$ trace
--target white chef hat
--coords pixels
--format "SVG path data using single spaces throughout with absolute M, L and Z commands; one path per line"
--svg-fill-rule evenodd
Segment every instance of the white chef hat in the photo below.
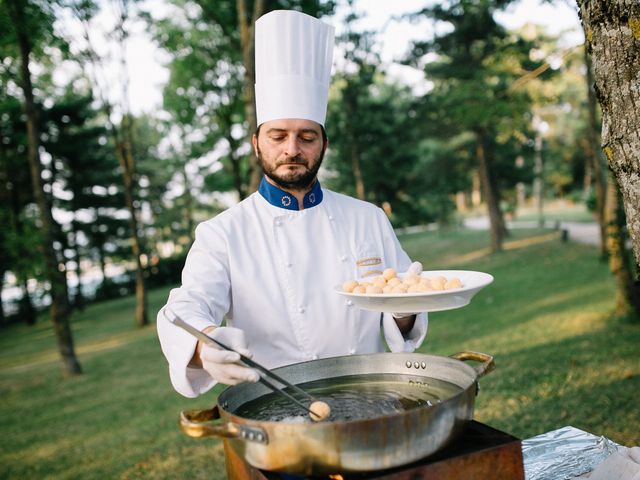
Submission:
M 269 120 L 289 118 L 313 120 L 323 126 L 325 121 L 331 72 L 334 38 L 334 28 L 313 17 L 296 11 L 276 10 L 264 15 L 257 20 L 255 26 L 255 89 L 257 126 Z

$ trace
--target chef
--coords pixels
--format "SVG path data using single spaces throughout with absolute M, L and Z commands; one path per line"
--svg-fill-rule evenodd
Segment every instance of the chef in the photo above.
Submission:
M 316 177 L 328 144 L 324 129 L 334 42 L 334 28 L 310 16 L 294 11 L 274 11 L 261 17 L 255 24 L 256 77 L 255 92 L 258 130 L 253 137 L 253 146 L 264 173 L 258 192 L 199 226 L 182 273 L 182 286 L 171 291 L 166 305 L 158 314 L 157 324 L 162 350 L 168 361 L 171 381 L 175 389 L 184 396 L 195 397 L 211 389 L 217 383 L 232 384 L 259 379 L 257 371 L 238 364 L 239 354 L 204 345 L 168 320 L 174 315 L 269 368 L 327 357 L 385 351 L 385 343 L 392 352 L 411 352 L 423 342 L 427 328 L 427 315 L 385 314 L 362 310 L 334 291 L 334 287 L 350 279 L 379 274 L 388 267 L 404 272 L 412 263 L 402 249 L 384 212 L 374 205 L 324 189 Z

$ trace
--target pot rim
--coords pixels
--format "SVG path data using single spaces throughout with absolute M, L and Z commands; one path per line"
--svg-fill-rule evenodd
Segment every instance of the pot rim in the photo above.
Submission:
M 387 356 L 397 361 L 401 358 L 404 363 L 408 357 L 413 358 L 417 356 L 421 359 L 429 358 L 434 360 L 449 362 L 469 374 L 471 380 L 468 385 L 464 387 L 457 385 L 461 390 L 431 407 L 426 405 L 408 410 L 370 417 L 362 419 L 325 421 L 319 422 L 292 422 L 261 420 L 240 416 L 225 408 L 222 404 L 225 396 L 233 395 L 248 384 L 241 384 L 227 387 L 218 395 L 217 405 L 221 413 L 228 415 L 231 421 L 238 422 L 248 425 L 259 427 L 284 427 L 295 429 L 304 429 L 313 428 L 317 430 L 324 428 L 333 428 L 338 425 L 343 426 L 378 422 L 382 419 L 389 419 L 414 414 L 425 409 L 452 402 L 467 394 L 468 390 L 478 383 L 479 373 L 462 360 L 448 356 L 410 352 L 395 353 L 391 352 L 380 352 L 367 354 L 345 355 L 305 361 L 278 367 L 272 371 L 280 375 L 283 370 L 290 369 L 294 367 L 299 368 L 306 364 L 317 365 L 323 363 L 330 363 L 347 359 Z M 437 378 L 418 371 L 411 371 L 405 375 L 427 378 Z M 348 375 L 368 375 L 373 373 L 353 373 Z M 339 378 L 347 375 L 340 375 L 332 378 Z M 259 398 L 264 395 L 260 395 L 254 398 Z M 268 390 L 263 394 L 269 394 Z

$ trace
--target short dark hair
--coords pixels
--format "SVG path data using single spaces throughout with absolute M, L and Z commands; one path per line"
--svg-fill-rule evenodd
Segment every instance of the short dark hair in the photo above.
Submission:
M 319 124 L 321 128 L 323 143 L 327 143 L 328 138 L 324 127 L 323 125 Z M 258 138 L 262 124 L 258 126 L 255 132 L 256 139 L 257 138 Z

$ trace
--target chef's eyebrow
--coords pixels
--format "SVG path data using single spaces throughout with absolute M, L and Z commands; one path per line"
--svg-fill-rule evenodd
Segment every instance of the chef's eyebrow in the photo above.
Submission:
M 323 125 L 320 125 L 321 133 L 323 141 L 326 144 L 328 140 L 328 138 L 326 132 L 326 131 Z M 259 125 L 256 130 L 255 133 L 256 138 L 259 138 L 259 136 L 261 132 L 262 125 Z
M 286 133 L 290 131 L 290 130 L 279 128 L 278 128 L 273 127 L 268 129 L 266 133 L 268 134 L 279 133 Z M 303 129 L 296 131 L 296 133 L 301 134 L 312 134 L 316 136 L 317 136 L 321 135 L 315 130 L 310 128 L 308 129 Z

